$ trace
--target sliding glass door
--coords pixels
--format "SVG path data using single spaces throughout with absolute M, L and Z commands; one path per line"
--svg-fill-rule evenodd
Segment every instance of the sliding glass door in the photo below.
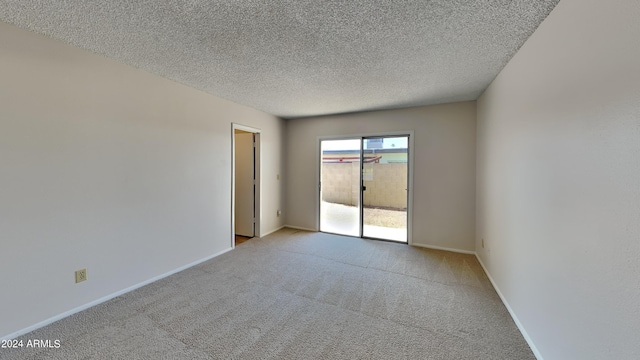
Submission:
M 360 182 L 360 171 L 361 145 L 360 139 L 344 139 L 342 140 L 322 140 L 321 145 L 321 161 L 320 226 L 320 231 L 351 236 L 361 236 L 360 225 L 360 205 L 361 201 Z
M 407 242 L 408 164 L 408 136 L 400 136 L 398 137 L 375 137 L 363 138 L 364 146 L 362 166 L 363 194 L 363 207 L 362 214 L 363 230 L 362 237 Z
M 343 140 L 321 140 L 320 231 L 345 235 L 403 242 L 407 242 L 408 213 L 409 135 L 387 136 L 365 137 Z

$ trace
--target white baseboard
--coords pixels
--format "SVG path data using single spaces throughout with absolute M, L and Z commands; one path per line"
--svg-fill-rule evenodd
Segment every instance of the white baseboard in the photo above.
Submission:
M 282 225 L 284 226 L 281 226 L 264 234 L 263 234 L 259 237 L 265 237 L 282 229 L 286 227 L 286 225 Z
M 318 230 L 317 229 L 313 229 L 309 228 L 294 226 L 290 225 L 286 225 L 283 227 L 300 230 L 314 232 L 318 232 Z
M 64 318 L 102 303 L 129 292 L 184 270 L 216 257 L 233 249 L 229 248 L 227 249 L 183 266 L 129 287 L 75 308 L 57 315 L 33 325 L 10 334 L 0 337 L 0 340 L 6 340 L 13 339 Z
M 412 243 L 411 246 L 413 246 L 432 249 L 439 250 L 447 251 L 466 254 L 475 255 L 477 255 L 475 251 L 462 250 L 453 248 L 451 248 L 436 246 L 429 245 L 417 243 Z
M 501 292 L 496 283 L 480 258 L 476 252 L 476 257 L 481 265 L 486 274 L 501 300 L 507 309 L 513 320 L 534 354 L 535 358 L 539 360 L 544 360 L 541 354 L 528 334 L 512 309 L 506 299 Z

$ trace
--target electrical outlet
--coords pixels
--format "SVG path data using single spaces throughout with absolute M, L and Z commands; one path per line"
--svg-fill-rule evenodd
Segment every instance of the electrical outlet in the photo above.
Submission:
M 87 280 L 87 271 L 86 269 L 83 269 L 75 271 L 75 277 L 76 283 L 79 283 L 84 281 Z
M 484 248 L 485 247 L 484 243 L 484 239 L 482 239 L 481 244 L 482 248 Z
M 281 213 L 281 210 L 277 210 L 277 217 L 280 217 Z

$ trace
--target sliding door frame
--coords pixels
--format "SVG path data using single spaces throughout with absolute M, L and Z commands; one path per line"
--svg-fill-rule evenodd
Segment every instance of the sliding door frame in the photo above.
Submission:
M 322 184 L 321 182 L 322 172 L 321 168 L 323 163 L 322 154 L 322 141 L 340 141 L 349 140 L 358 141 L 359 145 L 358 152 L 358 162 L 362 161 L 363 144 L 361 136 L 348 136 L 348 137 L 338 138 L 328 138 L 319 140 L 319 152 L 320 156 L 318 170 L 319 177 L 318 184 L 318 200 L 319 198 L 318 207 L 318 230 L 322 232 L 322 199 L 321 201 L 322 193 Z M 362 238 L 363 233 L 362 220 L 362 207 L 363 195 L 361 190 L 362 182 L 362 169 L 358 169 L 360 179 L 359 183 L 360 189 L 358 193 L 358 209 L 359 211 L 357 223 L 358 231 L 357 235 L 326 231 L 323 232 L 339 235 Z
M 406 196 L 406 223 L 405 223 L 407 234 L 405 241 L 400 241 L 384 238 L 377 237 L 370 235 L 365 235 L 365 216 L 364 212 L 365 206 L 365 181 L 364 177 L 365 171 L 365 150 L 364 145 L 366 140 L 374 139 L 397 138 L 407 138 L 407 155 L 411 156 L 413 150 L 410 143 L 411 135 L 407 134 L 392 135 L 386 134 L 388 135 L 366 136 L 361 137 L 360 177 L 360 195 L 361 199 L 360 216 L 360 236 L 361 238 L 404 243 L 409 243 L 409 236 L 408 232 L 409 226 L 409 206 L 408 206 L 411 193 L 409 189 L 409 172 L 412 170 L 409 162 L 409 158 L 407 158 L 407 180 L 405 198 Z
M 360 185 L 360 192 L 361 202 L 363 201 L 362 196 L 362 162 L 364 142 L 363 140 L 367 138 L 408 136 L 408 176 L 407 207 L 407 244 L 412 246 L 413 240 L 413 218 L 413 197 L 414 149 L 415 137 L 413 129 L 405 131 L 396 131 L 369 133 L 364 133 L 318 136 L 316 139 L 316 186 L 316 230 L 320 232 L 321 180 L 322 153 L 321 146 L 322 140 L 336 140 L 359 139 L 361 144 Z M 360 205 L 360 238 L 363 238 L 363 225 L 362 212 L 364 207 L 362 203 Z M 372 238 L 372 239 L 385 241 L 384 239 Z M 392 241 L 398 243 L 397 241 Z

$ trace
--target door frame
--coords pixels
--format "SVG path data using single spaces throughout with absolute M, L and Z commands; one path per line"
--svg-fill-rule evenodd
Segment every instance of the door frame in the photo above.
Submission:
M 413 233 L 412 229 L 413 219 L 413 192 L 414 156 L 415 150 L 414 146 L 415 140 L 415 134 L 413 130 L 407 130 L 405 131 L 395 131 L 368 133 L 347 134 L 319 136 L 316 139 L 316 178 L 317 190 L 315 199 L 316 219 L 316 231 L 320 231 L 320 219 L 321 213 L 320 209 L 321 203 L 321 168 L 322 164 L 321 159 L 321 142 L 324 140 L 334 140 L 357 139 L 361 139 L 361 150 L 362 148 L 362 139 L 369 137 L 380 137 L 409 136 L 408 144 L 409 148 L 408 164 L 407 217 L 407 245 L 413 245 Z M 362 224 L 359 225 L 361 234 L 360 238 L 362 238 Z M 360 182 L 362 188 L 362 168 Z M 363 219 L 361 217 L 360 221 L 362 223 Z M 361 152 L 361 157 L 364 155 Z M 360 205 L 363 209 L 363 204 Z M 385 240 L 381 239 L 374 239 L 377 240 Z
M 231 234 L 231 249 L 235 248 L 235 168 L 235 130 L 241 130 L 255 134 L 255 155 L 254 159 L 255 179 L 254 206 L 255 221 L 254 228 L 254 236 L 259 237 L 261 236 L 261 219 L 262 215 L 261 206 L 261 195 L 262 191 L 261 170 L 262 161 L 261 156 L 261 143 L 260 138 L 261 130 L 257 128 L 252 127 L 236 123 L 231 123 L 231 208 L 231 226 L 230 230 Z

